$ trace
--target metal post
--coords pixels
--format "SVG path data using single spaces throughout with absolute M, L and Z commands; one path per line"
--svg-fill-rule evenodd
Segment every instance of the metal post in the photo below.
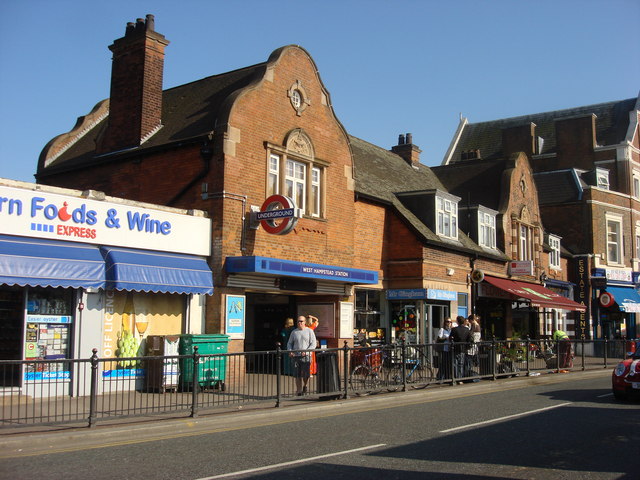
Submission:
M 90 402 L 88 422 L 88 426 L 91 427 L 95 426 L 96 418 L 97 397 L 98 389 L 98 360 L 97 351 L 99 351 L 96 348 L 92 349 L 93 354 L 90 359 L 91 365 L 90 392 Z
M 402 370 L 402 382 L 403 384 L 402 391 L 406 391 L 407 384 L 406 371 L 406 364 L 407 360 L 406 355 L 406 347 L 405 338 L 403 338 L 401 342 L 401 348 Z
M 491 356 L 492 354 L 491 360 L 493 375 L 494 382 L 497 378 L 497 353 L 495 337 L 492 337 L 491 344 Z
M 604 361 L 604 367 L 606 370 L 607 366 L 607 359 L 608 343 L 608 339 L 606 338 L 604 338 L 604 351 L 603 355 Z
M 581 339 L 581 355 L 582 367 L 582 371 L 586 370 L 585 369 L 585 341 L 583 336 Z
M 530 339 L 527 335 L 526 340 L 525 356 L 526 358 L 526 366 L 527 376 L 529 376 L 530 372 L 529 355 L 530 357 Z
M 455 344 L 454 340 L 450 337 L 449 336 L 450 346 L 450 351 L 451 375 L 451 379 L 452 385 L 456 385 L 457 384 L 456 379 L 456 369 L 457 361 L 455 349 Z
M 193 362 L 192 385 L 192 398 L 191 417 L 197 417 L 198 411 L 197 402 L 198 404 L 198 391 L 199 387 L 198 376 L 199 372 L 198 371 L 199 363 L 198 346 L 196 345 L 193 347 L 194 351 L 192 356 L 193 358 Z
M 561 357 L 560 348 L 560 343 L 558 339 L 556 339 L 555 342 L 556 362 L 556 373 L 560 373 L 560 355 Z
M 282 352 L 281 347 L 279 341 L 276 345 L 276 405 L 275 403 L 276 408 L 280 407 L 281 399 L 281 381 L 282 377 L 281 372 L 282 356 Z
M 343 382 L 344 382 L 343 386 L 344 392 L 343 398 L 347 399 L 348 395 L 348 375 L 349 359 L 350 361 L 349 354 L 349 349 L 347 341 L 345 339 L 343 347 Z

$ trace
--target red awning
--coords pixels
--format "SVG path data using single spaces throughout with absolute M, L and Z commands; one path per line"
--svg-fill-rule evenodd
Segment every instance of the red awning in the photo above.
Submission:
M 535 307 L 550 308 L 558 308 L 566 310 L 578 311 L 582 312 L 586 311 L 586 307 L 544 287 L 542 285 L 494 277 L 485 275 L 484 280 L 494 286 L 516 297 L 523 298 L 530 301 L 531 305 Z

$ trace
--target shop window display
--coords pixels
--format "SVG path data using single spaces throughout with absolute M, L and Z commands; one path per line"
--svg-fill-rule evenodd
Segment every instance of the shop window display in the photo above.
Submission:
M 382 345 L 387 343 L 387 329 L 381 325 L 382 312 L 380 306 L 380 292 L 362 289 L 356 291 L 355 319 L 354 336 L 354 345 L 367 346 Z

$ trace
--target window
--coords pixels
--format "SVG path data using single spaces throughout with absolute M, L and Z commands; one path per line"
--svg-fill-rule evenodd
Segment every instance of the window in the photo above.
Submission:
M 549 267 L 553 269 L 561 269 L 560 256 L 560 238 L 555 236 L 550 235 L 549 238 L 550 253 L 549 254 Z
M 518 260 L 522 261 L 533 260 L 533 249 L 532 242 L 533 238 L 532 231 L 531 227 L 521 224 L 519 226 Z
M 479 245 L 492 249 L 496 247 L 496 220 L 495 215 L 480 211 L 478 212 L 479 234 Z
M 621 218 L 611 217 L 607 216 L 606 236 L 607 252 L 607 263 L 612 264 L 622 264 L 622 222 Z
M 291 198 L 303 215 L 319 218 L 323 217 L 325 169 L 329 164 L 325 161 L 315 158 L 313 146 L 308 136 L 298 129 L 293 131 L 288 135 L 285 146 L 267 144 L 266 191 L 266 196 L 278 194 Z
M 305 197 L 306 169 L 306 165 L 303 163 L 287 159 L 286 164 L 285 185 L 284 194 L 290 198 L 293 199 L 297 207 L 306 213 L 305 202 Z
M 271 154 L 269 158 L 269 164 L 267 186 L 267 196 L 275 195 L 280 193 L 279 184 L 279 180 L 280 158 L 278 155 Z
M 640 259 L 640 225 L 636 223 L 635 232 L 635 257 L 636 259 Z
M 609 189 L 609 171 L 606 169 L 600 168 L 596 168 L 596 175 L 597 187 L 604 189 Z
M 438 196 L 436 200 L 437 234 L 448 238 L 457 239 L 457 202 Z
M 634 170 L 632 182 L 633 182 L 632 189 L 632 196 L 637 199 L 640 199 L 640 172 Z

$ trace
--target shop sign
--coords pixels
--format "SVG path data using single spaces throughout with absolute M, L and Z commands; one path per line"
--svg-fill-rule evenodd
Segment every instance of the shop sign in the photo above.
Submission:
M 245 339 L 245 314 L 246 298 L 242 295 L 226 295 L 225 313 L 226 312 L 225 332 L 229 337 L 231 339 Z
M 281 235 L 290 233 L 297 224 L 300 213 L 293 200 L 289 197 L 281 195 L 272 195 L 265 200 L 261 207 L 260 211 L 255 212 L 255 217 L 267 233 Z
M 141 208 L 129 204 L 89 199 L 83 197 L 28 190 L 0 185 L 0 233 L 4 234 L 96 244 L 148 249 L 208 256 L 210 252 L 210 222 L 208 218 L 176 213 L 159 209 Z
M 26 323 L 55 324 L 68 324 L 72 323 L 72 316 L 66 315 L 31 315 L 29 313 L 26 317 Z
M 434 289 L 427 289 L 427 298 L 432 300 L 455 301 L 457 300 L 457 292 L 453 291 L 449 291 Z
M 390 289 L 386 291 L 386 296 L 388 300 L 405 300 L 424 299 L 428 299 L 427 293 L 427 289 Z
M 608 281 L 616 281 L 625 282 L 629 283 L 632 282 L 632 271 L 623 269 L 615 268 L 605 268 L 605 276 Z
M 533 275 L 533 261 L 510 261 L 509 264 L 509 275 Z

